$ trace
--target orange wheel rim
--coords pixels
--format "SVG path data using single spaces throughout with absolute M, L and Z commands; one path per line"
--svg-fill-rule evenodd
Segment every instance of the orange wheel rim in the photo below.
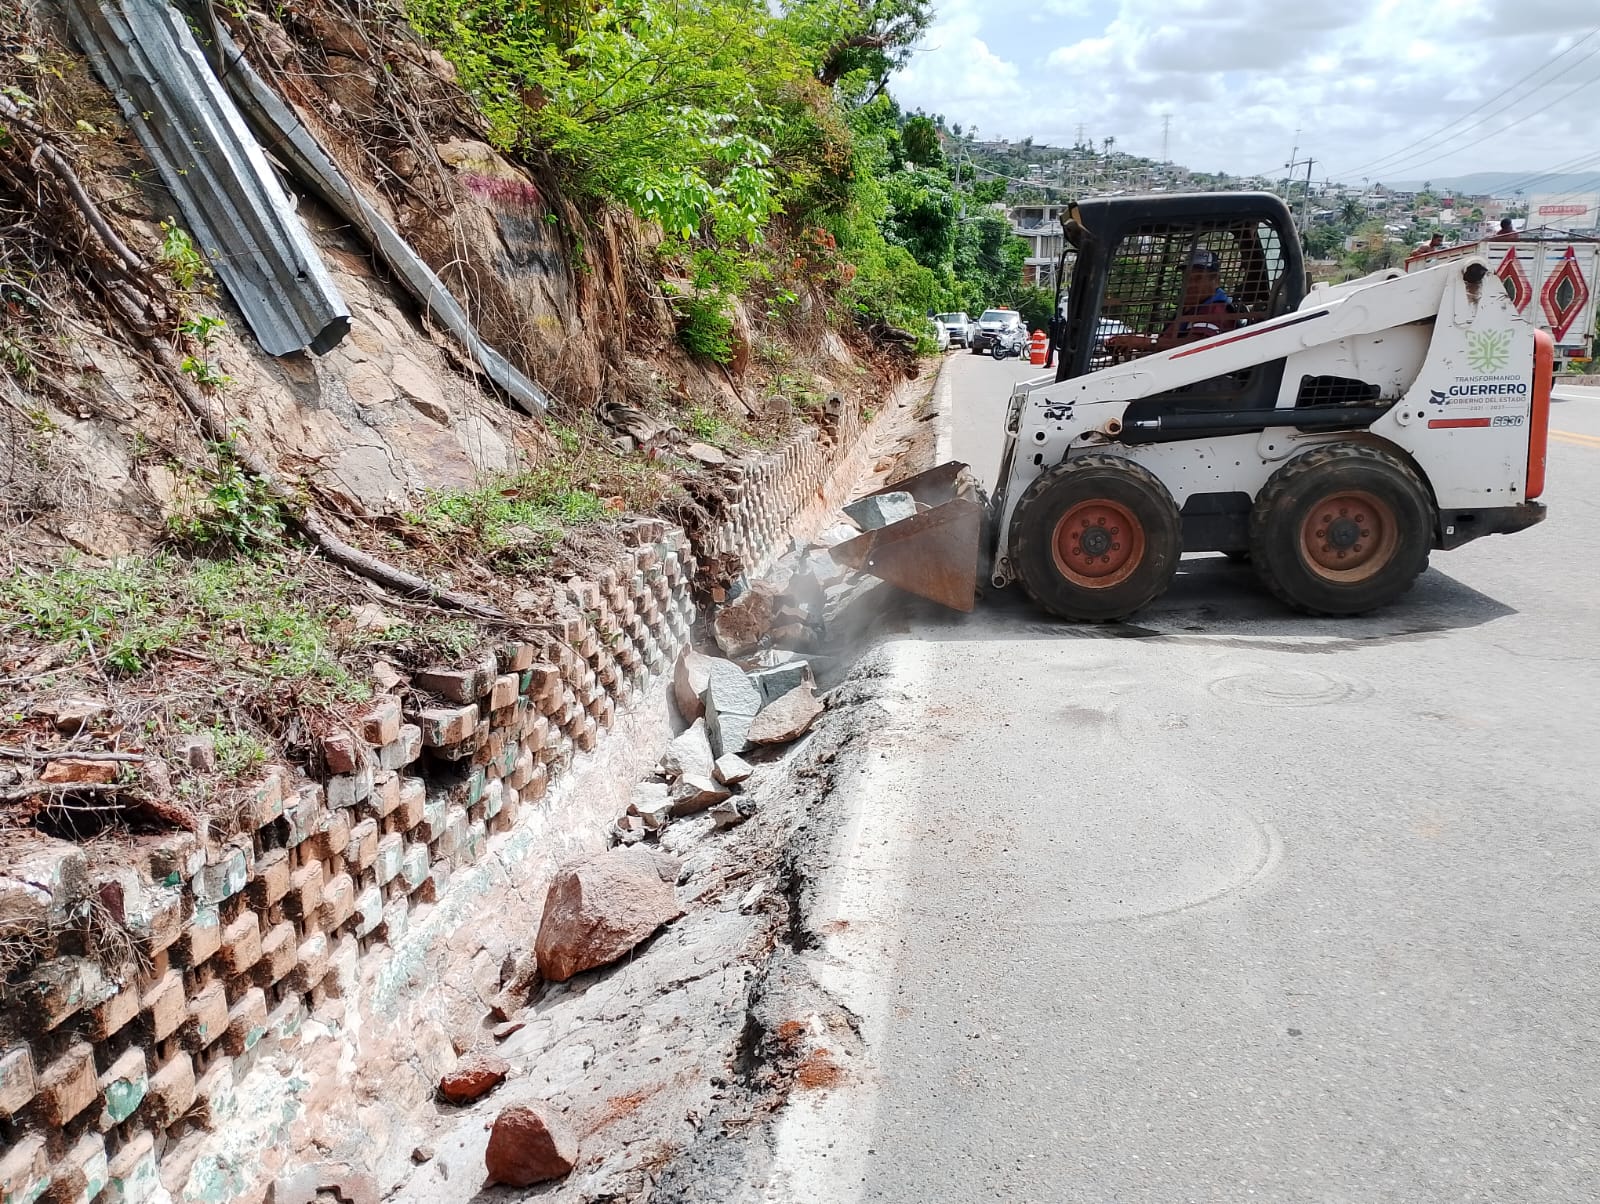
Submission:
M 1382 571 L 1392 559 L 1399 541 L 1398 525 L 1392 506 L 1366 491 L 1341 491 L 1317 500 L 1308 510 L 1301 526 L 1300 541 L 1303 558 L 1312 572 L 1327 581 L 1344 584 L 1364 582 Z
M 1074 585 L 1091 589 L 1106 589 L 1118 585 L 1134 573 L 1145 557 L 1146 537 L 1142 524 L 1127 507 L 1108 499 L 1092 499 L 1073 506 L 1057 521 L 1052 540 L 1053 557 L 1058 572 Z

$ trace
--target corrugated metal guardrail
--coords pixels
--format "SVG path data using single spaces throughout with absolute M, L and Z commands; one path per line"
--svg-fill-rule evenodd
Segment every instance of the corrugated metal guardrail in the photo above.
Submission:
M 533 416 L 545 412 L 552 401 L 546 392 L 484 341 L 461 304 L 398 232 L 347 179 L 293 110 L 262 80 L 222 26 L 213 24 L 210 30 L 220 58 L 220 73 L 238 104 L 266 142 L 308 188 L 356 229 L 378 256 L 386 262 L 406 288 L 432 316 L 458 339 L 486 375 L 520 408 Z
M 65 0 L 70 26 L 163 178 L 197 244 L 268 354 L 281 355 L 307 349 L 320 354 L 336 346 L 349 330 L 349 312 L 279 180 L 227 94 L 222 91 L 182 16 L 161 0 L 127 0 L 123 3 Z
M 264 348 L 276 356 L 307 348 L 320 354 L 335 346 L 349 329 L 349 314 L 288 196 L 245 123 L 247 118 L 259 135 L 312 192 L 353 225 L 428 313 L 456 337 L 489 379 L 526 413 L 540 415 L 550 407 L 550 395 L 483 340 L 463 307 L 390 223 L 356 190 L 290 107 L 263 81 L 206 8 L 199 17 L 214 46 L 216 72 L 180 13 L 162 0 L 64 0 L 72 28 L 175 196 L 185 221 Z

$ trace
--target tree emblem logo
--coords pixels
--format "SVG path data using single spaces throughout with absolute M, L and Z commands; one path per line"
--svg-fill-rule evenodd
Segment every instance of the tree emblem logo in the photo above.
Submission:
M 1468 364 L 1474 372 L 1484 374 L 1498 373 L 1509 364 L 1511 332 L 1506 330 L 1480 332 L 1466 331 Z

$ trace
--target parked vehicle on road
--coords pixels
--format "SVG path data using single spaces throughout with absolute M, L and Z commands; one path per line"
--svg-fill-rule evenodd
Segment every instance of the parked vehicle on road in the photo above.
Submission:
M 954 346 L 967 347 L 970 342 L 974 325 L 971 318 L 964 312 L 944 313 L 936 316 L 945 325 L 948 335 L 946 346 Z
M 1003 332 L 1024 329 L 1020 314 L 1016 310 L 1002 309 L 988 309 L 980 316 L 976 329 L 968 345 L 974 354 L 980 354 L 989 351 L 995 339 Z
M 994 336 L 990 343 L 990 355 L 997 360 L 1025 354 L 1029 347 L 1029 337 L 1026 328 L 1020 325 L 1004 328 Z

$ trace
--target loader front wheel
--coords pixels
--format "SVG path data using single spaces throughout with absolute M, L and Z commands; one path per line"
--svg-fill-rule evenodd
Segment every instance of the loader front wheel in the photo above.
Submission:
M 1181 556 L 1181 526 L 1178 510 L 1167 488 L 1141 465 L 1114 455 L 1088 455 L 1059 466 L 1036 479 L 1020 499 L 1012 520 L 1009 543 L 1013 565 L 1027 592 L 1042 607 L 1058 617 L 1084 622 L 1106 622 L 1124 619 L 1167 589 Z
M 1338 616 L 1361 614 L 1389 603 L 1404 593 L 1427 566 L 1434 524 L 1432 503 L 1425 488 L 1405 462 L 1385 451 L 1365 445 L 1349 444 L 1320 447 L 1295 458 L 1275 473 L 1258 496 L 1251 512 L 1251 558 L 1261 580 L 1274 595 L 1295 609 L 1312 614 Z

